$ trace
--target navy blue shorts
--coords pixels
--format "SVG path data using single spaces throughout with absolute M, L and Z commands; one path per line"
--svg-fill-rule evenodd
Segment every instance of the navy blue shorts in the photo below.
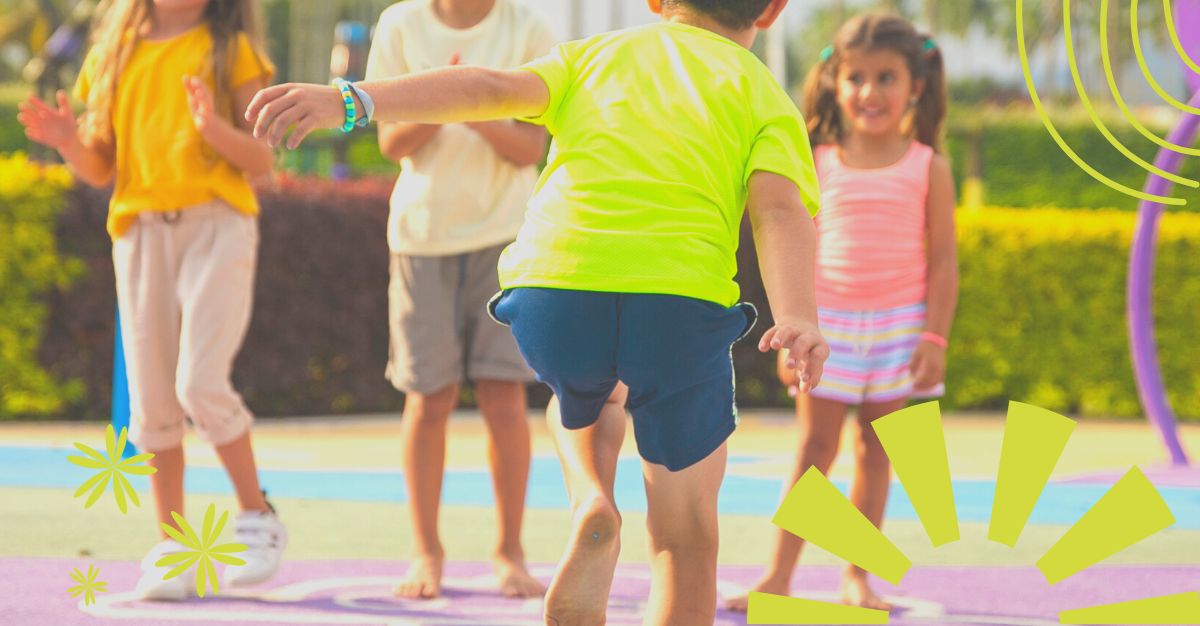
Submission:
M 538 288 L 515 288 L 498 293 L 489 303 L 489 313 L 499 322 L 510 327 L 522 354 L 541 382 L 548 384 L 559 399 L 564 426 L 574 430 L 592 425 L 619 380 L 629 387 L 627 408 L 632 415 L 638 451 L 645 460 L 678 471 L 704 459 L 719 447 L 735 429 L 737 420 L 731 346 L 750 331 L 758 315 L 750 303 L 727 307 L 697 299 L 672 295 L 614 293 Z

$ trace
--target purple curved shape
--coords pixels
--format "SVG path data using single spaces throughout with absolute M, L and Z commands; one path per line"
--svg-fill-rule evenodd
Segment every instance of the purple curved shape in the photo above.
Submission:
M 1159 363 L 1154 333 L 1152 288 L 1158 222 L 1164 208 L 1162 204 L 1144 201 L 1140 204 L 1131 253 L 1127 289 L 1127 311 L 1133 364 L 1140 400 L 1149 420 L 1158 428 L 1173 465 L 1186 466 L 1189 461 L 1179 440 L 1175 416 L 1168 401 Z M 1168 137 L 1168 141 L 1180 145 L 1191 145 L 1200 129 L 1200 116 L 1185 113 L 1180 123 Z M 1183 154 L 1165 148 L 1159 151 L 1154 164 L 1165 171 L 1176 173 L 1183 159 Z M 1153 195 L 1169 195 L 1172 185 L 1169 181 L 1151 173 L 1144 190 Z M 1200 106 L 1200 90 L 1191 99 L 1191 106 Z
M 1200 0 L 1174 0 L 1174 11 L 1177 34 L 1183 47 L 1192 59 L 1200 63 Z M 1192 91 L 1200 91 L 1200 74 L 1192 71 L 1185 62 L 1184 73 Z

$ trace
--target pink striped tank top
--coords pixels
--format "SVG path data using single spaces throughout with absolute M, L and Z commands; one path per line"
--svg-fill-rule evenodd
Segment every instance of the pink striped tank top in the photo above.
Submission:
M 882 168 L 858 169 L 843 164 L 836 145 L 823 145 L 816 148 L 814 157 L 821 188 L 821 211 L 815 218 L 818 233 L 816 287 L 817 304 L 822 307 L 850 311 L 879 310 L 923 303 L 926 296 L 926 204 L 932 148 L 914 140 L 912 146 L 896 163 Z

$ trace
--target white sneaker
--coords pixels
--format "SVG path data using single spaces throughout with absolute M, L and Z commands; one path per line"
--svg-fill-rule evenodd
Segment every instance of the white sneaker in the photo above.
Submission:
M 156 565 L 157 560 L 170 554 L 190 551 L 185 546 L 173 540 L 164 540 L 153 547 L 141 562 L 141 576 L 134 591 L 141 600 L 182 601 L 194 594 L 195 582 L 195 569 L 191 568 L 170 580 L 163 577 L 174 567 L 164 567 Z
M 266 581 L 276 573 L 281 563 L 282 554 L 287 542 L 287 533 L 286 528 L 273 511 L 244 511 L 236 519 L 234 542 L 244 544 L 248 547 L 245 552 L 234 554 L 247 562 L 240 566 L 227 566 L 224 571 L 226 581 L 232 588 L 253 585 Z

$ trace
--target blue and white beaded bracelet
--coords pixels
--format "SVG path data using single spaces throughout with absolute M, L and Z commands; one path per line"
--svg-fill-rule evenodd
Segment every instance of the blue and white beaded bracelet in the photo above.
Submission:
M 357 111 L 351 87 L 349 82 L 341 78 L 337 78 L 333 80 L 333 85 L 338 89 L 342 96 L 345 107 L 345 118 L 341 128 L 342 132 L 349 133 L 356 127 L 357 117 Z

